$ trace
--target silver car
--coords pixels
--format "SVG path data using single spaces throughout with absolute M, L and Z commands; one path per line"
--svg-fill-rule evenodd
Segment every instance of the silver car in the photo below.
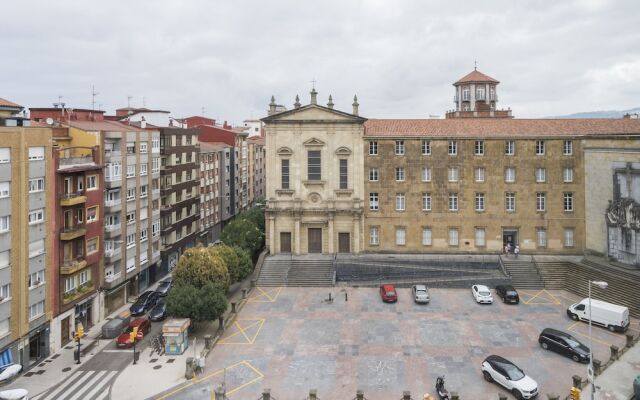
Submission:
M 430 295 L 428 289 L 426 285 L 413 285 L 412 288 L 412 292 L 414 300 L 417 303 L 422 303 L 424 304 L 429 303 L 430 299 Z

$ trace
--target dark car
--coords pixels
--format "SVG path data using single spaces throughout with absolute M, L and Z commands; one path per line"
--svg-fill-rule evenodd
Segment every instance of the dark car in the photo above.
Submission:
M 589 348 L 583 344 L 570 334 L 551 328 L 545 328 L 540 335 L 538 341 L 543 349 L 552 351 L 571 358 L 577 362 L 583 362 L 585 363 L 589 361 Z
M 163 297 L 168 295 L 168 293 L 172 287 L 173 285 L 172 280 L 170 279 L 166 279 L 168 280 L 161 281 L 155 291 L 161 296 Z
M 154 322 L 161 321 L 165 319 L 166 317 L 166 301 L 164 298 L 160 298 L 155 306 L 150 310 L 149 315 L 149 319 Z
M 130 335 L 134 327 L 137 327 L 138 329 L 136 337 L 136 341 L 143 340 L 144 336 L 148 334 L 151 328 L 151 324 L 149 320 L 144 318 L 139 318 L 130 322 L 128 327 L 117 339 L 116 343 L 118 348 L 127 348 L 133 345 L 130 340 Z
M 398 298 L 397 293 L 394 286 L 391 284 L 384 284 L 380 286 L 380 295 L 383 302 L 397 302 Z
M 513 286 L 509 285 L 497 285 L 495 291 L 497 296 L 502 299 L 503 303 L 507 303 L 518 304 L 519 302 L 519 296 L 516 290 Z
M 144 314 L 155 305 L 159 297 L 158 293 L 151 291 L 146 291 L 138 297 L 136 301 L 130 308 L 131 315 L 136 316 L 142 315 Z

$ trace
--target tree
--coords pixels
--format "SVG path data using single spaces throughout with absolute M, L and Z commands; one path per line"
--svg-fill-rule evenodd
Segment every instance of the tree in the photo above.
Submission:
M 192 285 L 178 284 L 169 293 L 167 297 L 167 313 L 175 317 L 184 318 L 190 318 L 195 321 L 203 321 L 214 320 L 223 314 L 227 307 L 228 303 L 225 292 L 220 284 L 210 283 L 201 288 L 197 288 Z
M 245 250 L 252 255 L 257 253 L 262 248 L 264 235 L 255 224 L 245 219 L 240 218 L 236 218 L 224 228 L 221 235 L 221 239 L 226 245 L 233 246 L 238 246 Z
M 233 248 L 239 260 L 239 275 L 238 280 L 243 280 L 247 278 L 253 271 L 253 265 L 250 254 L 245 250 L 235 245 Z
M 173 273 L 173 278 L 176 285 L 191 285 L 198 289 L 203 287 L 210 283 L 219 284 L 225 293 L 228 289 L 230 282 L 229 272 L 223 259 L 218 255 L 211 252 L 206 248 L 202 246 L 197 246 L 186 250 L 180 258 L 176 267 Z
M 208 248 L 209 251 L 223 259 L 228 270 L 231 284 L 239 280 L 239 260 L 238 256 L 232 247 L 225 245 L 216 245 Z
M 265 217 L 264 210 L 260 207 L 255 207 L 251 208 L 245 212 L 240 215 L 240 218 L 245 219 L 254 223 L 264 235 L 265 229 Z

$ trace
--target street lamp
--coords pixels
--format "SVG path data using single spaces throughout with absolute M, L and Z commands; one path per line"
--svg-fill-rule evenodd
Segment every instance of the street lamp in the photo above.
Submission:
M 589 326 L 588 330 L 589 342 L 589 363 L 587 373 L 588 378 L 591 383 L 591 400 L 595 400 L 595 386 L 594 379 L 593 362 L 592 339 L 592 318 L 591 311 L 592 313 L 591 302 L 591 286 L 592 284 L 602 289 L 606 289 L 608 287 L 608 283 L 603 281 L 594 281 L 588 280 L 588 294 L 589 316 Z

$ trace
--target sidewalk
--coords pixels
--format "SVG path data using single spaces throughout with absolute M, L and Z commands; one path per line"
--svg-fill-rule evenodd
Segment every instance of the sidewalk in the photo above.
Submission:
M 600 390 L 596 390 L 596 394 L 595 398 L 601 400 L 629 400 L 633 394 L 633 382 L 636 376 L 640 375 L 640 344 L 636 343 L 632 348 L 625 352 L 622 356 L 595 379 L 596 386 L 600 387 Z M 581 394 L 583 399 L 590 399 L 591 391 L 590 386 L 584 388 Z

